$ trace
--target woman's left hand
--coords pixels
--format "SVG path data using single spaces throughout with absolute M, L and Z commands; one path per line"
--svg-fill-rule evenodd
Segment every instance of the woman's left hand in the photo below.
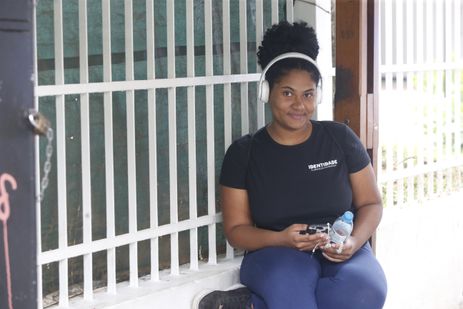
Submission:
M 348 237 L 343 244 L 333 244 L 328 248 L 322 248 L 322 253 L 325 258 L 333 262 L 337 262 L 337 263 L 345 261 L 351 258 L 353 254 L 354 254 L 356 250 L 354 250 L 354 240 L 352 237 Z

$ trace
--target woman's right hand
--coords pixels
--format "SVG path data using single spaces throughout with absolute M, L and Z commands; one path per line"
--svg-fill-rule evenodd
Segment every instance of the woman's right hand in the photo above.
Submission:
M 307 234 L 302 234 L 299 232 L 307 230 L 307 224 L 293 224 L 281 232 L 286 240 L 287 245 L 290 247 L 295 248 L 301 251 L 310 251 L 315 248 L 324 247 L 329 241 L 328 235 L 325 233 L 316 233 L 311 235 L 306 233 Z

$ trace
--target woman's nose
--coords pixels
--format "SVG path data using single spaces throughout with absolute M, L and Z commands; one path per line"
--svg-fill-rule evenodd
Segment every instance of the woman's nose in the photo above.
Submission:
M 307 101 L 306 97 L 303 95 L 299 95 L 301 96 L 294 96 L 294 102 L 293 104 L 294 108 L 301 109 L 305 109 L 306 107 L 305 101 Z
M 297 96 L 294 96 L 294 101 L 293 103 L 294 107 L 299 108 L 303 108 L 304 106 L 303 97 L 299 96 L 295 95 Z

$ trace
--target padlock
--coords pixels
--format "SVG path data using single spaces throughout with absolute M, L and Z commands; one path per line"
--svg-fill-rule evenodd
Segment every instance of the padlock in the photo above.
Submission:
M 50 127 L 50 123 L 48 119 L 42 114 L 39 112 L 34 110 L 30 110 L 28 114 L 28 118 L 29 122 L 33 129 L 34 133 L 41 135 L 46 135 Z

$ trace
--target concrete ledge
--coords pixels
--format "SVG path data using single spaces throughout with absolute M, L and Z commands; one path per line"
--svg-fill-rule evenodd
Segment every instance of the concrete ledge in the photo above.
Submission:
M 411 309 L 434 309 L 438 308 L 455 309 L 463 309 L 463 201 L 463 191 L 415 205 L 408 205 L 404 207 L 393 207 L 385 208 L 382 221 L 377 232 L 377 243 L 376 254 L 384 269 L 388 282 L 388 295 L 384 309 L 406 308 Z
M 205 289 L 225 289 L 239 282 L 239 268 L 241 263 L 242 257 L 238 257 L 231 260 L 219 260 L 218 264 L 212 265 L 204 263 L 200 264 L 199 271 L 193 271 L 189 269 L 187 264 L 181 267 L 181 273 L 178 277 L 170 275 L 167 270 L 161 274 L 159 281 L 152 281 L 148 278 L 140 278 L 139 285 L 137 288 L 129 287 L 127 281 L 117 285 L 117 295 L 106 294 L 106 290 L 95 291 L 95 296 L 93 301 L 86 301 L 79 297 L 70 300 L 70 308 L 86 308 L 123 309 L 172 308 L 187 309 L 191 308 L 192 300 L 197 294 Z

